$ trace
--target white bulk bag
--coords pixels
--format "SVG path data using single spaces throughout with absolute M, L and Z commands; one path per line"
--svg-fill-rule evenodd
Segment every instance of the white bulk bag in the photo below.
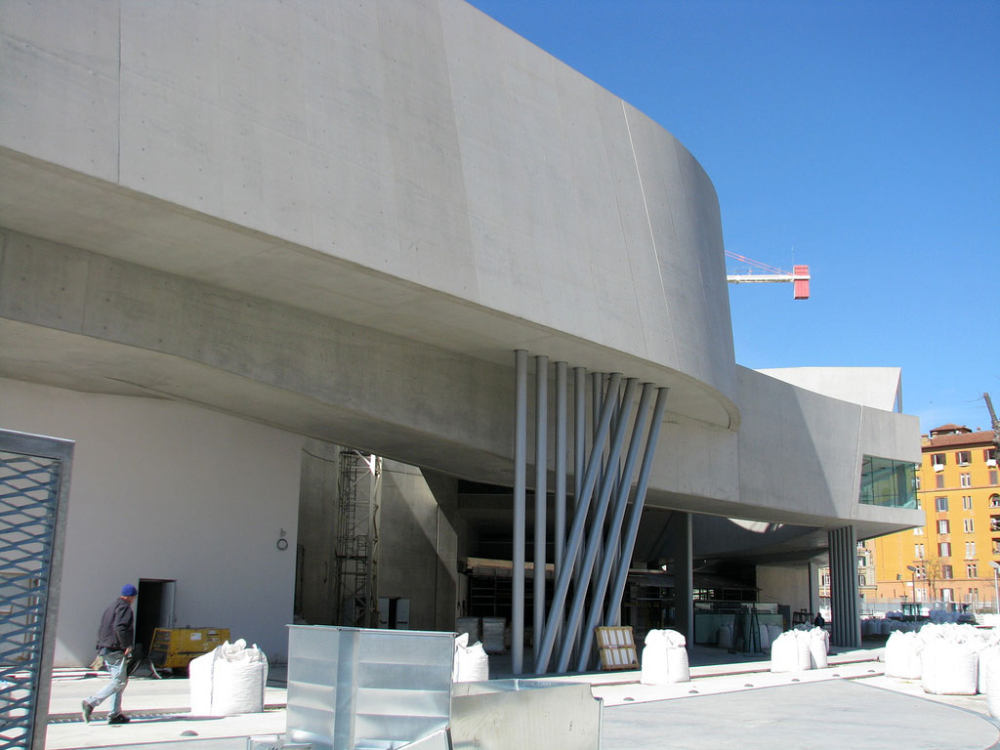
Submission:
M 648 685 L 664 685 L 670 683 L 667 653 L 668 648 L 665 637 L 665 631 L 659 630 L 651 630 L 646 634 L 644 642 L 645 644 L 641 654 L 641 666 L 640 683 Z
M 189 686 L 191 694 L 191 712 L 196 715 L 211 716 L 229 716 L 245 713 L 257 713 L 263 711 L 268 668 L 266 656 L 255 645 L 248 649 L 244 640 L 240 639 L 233 643 L 225 642 L 212 651 L 192 661 L 189 666 Z
M 922 672 L 920 655 L 925 644 L 916 633 L 897 631 L 887 639 L 884 655 L 886 676 L 913 680 L 920 679 Z
M 1000 648 L 996 645 L 991 645 L 979 651 L 979 662 L 978 681 L 977 685 L 979 693 L 987 695 L 992 670 L 1000 666 L 1000 662 L 995 661 L 1000 657 Z
M 190 698 L 191 705 L 190 710 L 193 715 L 200 716 L 212 716 L 212 691 L 214 668 L 216 657 L 214 650 L 193 659 L 188 666 Z
M 681 633 L 674 630 L 667 629 L 661 631 L 665 642 L 668 647 L 686 647 L 686 637 Z
M 718 630 L 718 646 L 721 648 L 729 649 L 733 648 L 733 628 L 732 624 L 722 624 Z
M 771 645 L 771 655 L 770 672 L 791 672 L 809 668 L 810 663 L 808 641 L 799 637 L 799 631 L 792 630 L 781 634 Z
M 689 682 L 690 680 L 689 660 L 686 648 L 674 646 L 667 649 L 667 680 L 672 683 Z
M 1000 718 L 1000 649 L 990 648 L 980 654 L 980 670 L 985 673 L 985 691 L 987 707 L 990 715 L 995 718 Z
M 816 628 L 808 633 L 808 646 L 810 658 L 810 667 L 816 669 L 826 669 L 828 665 L 827 651 L 828 653 L 827 640 L 827 634 L 825 630 Z
M 464 633 L 456 638 L 452 682 L 480 682 L 489 680 L 489 658 L 481 642 L 477 642 L 468 647 L 469 633 Z
M 966 645 L 952 643 L 942 640 L 935 640 L 926 644 L 921 653 L 921 683 L 925 692 L 936 694 L 961 695 L 974 695 L 978 687 L 978 655 Z

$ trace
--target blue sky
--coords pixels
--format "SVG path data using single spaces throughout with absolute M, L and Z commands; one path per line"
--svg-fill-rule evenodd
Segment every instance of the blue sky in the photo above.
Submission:
M 753 368 L 800 366 L 902 366 L 904 412 L 920 416 L 922 432 L 950 421 L 986 429 L 990 421 L 981 394 L 987 390 L 1000 408 L 1000 1 L 833 0 L 472 0 L 472 4 L 652 117 L 683 142 L 708 172 L 718 192 L 727 249 L 788 270 L 796 262 L 810 265 L 812 299 L 793 302 L 791 285 L 730 285 L 737 362 Z

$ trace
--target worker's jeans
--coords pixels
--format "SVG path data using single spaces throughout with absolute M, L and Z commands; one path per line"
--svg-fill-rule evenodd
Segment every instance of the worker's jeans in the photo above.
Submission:
M 107 698 L 113 696 L 111 710 L 109 716 L 115 716 L 121 713 L 122 694 L 128 682 L 127 666 L 128 662 L 123 652 L 117 651 L 112 651 L 104 654 L 105 665 L 110 674 L 110 682 L 103 687 L 94 695 L 86 700 L 93 707 L 97 706 Z

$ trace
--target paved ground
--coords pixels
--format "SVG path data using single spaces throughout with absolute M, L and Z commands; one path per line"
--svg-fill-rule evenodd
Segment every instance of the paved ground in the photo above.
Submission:
M 592 682 L 594 694 L 604 700 L 603 750 L 738 747 L 742 750 L 785 748 L 874 750 L 897 747 L 920 750 L 1000 750 L 1000 728 L 988 715 L 984 696 L 928 696 L 917 683 L 884 677 L 879 648 L 844 653 L 832 658 L 829 669 L 781 674 L 770 674 L 767 662 L 744 656 L 694 649 L 691 682 L 665 686 L 642 686 L 637 671 L 566 676 L 557 680 Z M 134 718 L 128 726 L 111 726 L 99 721 L 85 726 L 79 716 L 79 702 L 96 689 L 102 678 L 63 671 L 53 680 L 47 750 L 108 747 L 153 750 L 245 750 L 247 736 L 281 734 L 285 728 L 283 670 L 273 668 L 263 713 L 223 718 L 190 716 L 187 679 L 132 679 L 126 693 L 125 708 Z

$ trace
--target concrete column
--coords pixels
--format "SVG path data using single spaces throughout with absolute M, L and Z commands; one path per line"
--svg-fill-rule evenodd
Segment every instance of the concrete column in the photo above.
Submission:
M 855 530 L 852 525 L 828 531 L 831 583 L 831 645 L 848 648 L 859 648 L 861 644 L 861 635 L 858 608 L 858 579 L 856 553 L 857 546 Z
M 670 548 L 672 552 L 673 566 L 675 609 L 675 629 L 684 634 L 690 647 L 694 641 L 693 576 L 693 556 L 692 514 L 673 510 L 670 521 Z

